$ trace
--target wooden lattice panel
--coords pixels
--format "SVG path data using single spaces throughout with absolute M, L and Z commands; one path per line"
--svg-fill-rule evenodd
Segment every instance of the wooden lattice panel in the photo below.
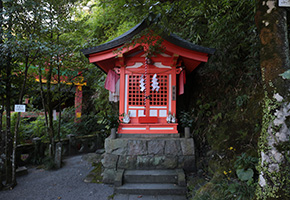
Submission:
M 140 91 L 140 82 L 139 84 L 140 78 L 142 76 L 138 75 L 129 75 L 128 88 L 128 105 L 131 106 L 143 106 L 144 104 L 144 96 L 143 92 Z
M 156 90 L 152 91 L 152 86 L 150 86 L 150 91 L 151 98 L 150 105 L 155 106 L 167 106 L 168 98 L 168 75 L 157 75 L 158 82 L 160 87 L 158 93 Z M 150 85 L 152 84 L 152 79 L 153 75 L 150 75 Z

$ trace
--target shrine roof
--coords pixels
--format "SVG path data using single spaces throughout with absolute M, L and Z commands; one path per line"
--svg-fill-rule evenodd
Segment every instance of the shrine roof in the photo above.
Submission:
M 136 35 L 146 28 L 148 27 L 148 23 L 144 20 L 128 31 L 116 38 L 106 43 L 102 44 L 101 45 L 81 50 L 81 52 L 88 58 L 90 54 L 92 54 L 112 49 L 119 46 L 124 44 L 129 41 Z M 203 53 L 210 54 L 214 54 L 215 50 L 214 48 L 209 48 L 197 45 L 190 42 L 186 40 L 181 38 L 178 36 L 174 34 L 170 34 L 170 35 L 164 33 L 163 35 L 162 35 L 165 40 L 171 43 L 184 48 L 187 49 Z

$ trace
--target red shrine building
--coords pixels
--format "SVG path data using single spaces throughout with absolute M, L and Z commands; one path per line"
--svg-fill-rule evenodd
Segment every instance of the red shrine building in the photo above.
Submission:
M 83 50 L 82 51 L 89 61 L 107 73 L 107 78 L 105 86 L 110 92 L 110 99 L 116 102 L 119 101 L 119 112 L 122 122 L 119 126 L 118 130 L 118 134 L 177 134 L 178 119 L 176 119 L 176 105 L 177 95 L 184 93 L 185 73 L 191 73 L 201 62 L 207 62 L 210 55 L 214 53 L 215 49 L 199 46 L 191 43 L 173 34 L 162 34 L 162 36 L 154 36 L 151 30 L 139 40 L 128 45 L 132 38 L 148 27 L 147 23 L 144 21 L 127 32 L 111 41 L 101 45 Z M 161 46 L 162 51 L 153 53 L 149 56 L 150 45 L 155 45 L 157 40 L 161 41 Z M 146 38 L 155 37 L 155 42 L 145 44 Z

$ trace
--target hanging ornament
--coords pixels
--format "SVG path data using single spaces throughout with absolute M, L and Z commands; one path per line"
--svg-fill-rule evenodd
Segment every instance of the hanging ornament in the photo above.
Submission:
M 158 92 L 160 87 L 159 86 L 158 79 L 157 78 L 157 74 L 154 74 L 152 80 L 152 85 L 151 83 L 152 89 L 152 91 L 156 90 Z
M 143 74 L 142 75 L 140 78 L 140 82 L 139 80 L 140 85 L 140 89 L 142 93 L 145 89 L 145 82 Z

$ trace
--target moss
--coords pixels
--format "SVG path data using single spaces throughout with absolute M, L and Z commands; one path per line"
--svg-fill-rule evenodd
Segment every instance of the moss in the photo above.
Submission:
M 102 171 L 102 165 L 99 161 L 99 163 L 94 163 L 93 167 L 94 166 L 95 168 L 90 172 L 86 178 L 88 180 L 90 181 L 88 182 L 97 183 L 102 183 L 102 175 L 101 177 Z

